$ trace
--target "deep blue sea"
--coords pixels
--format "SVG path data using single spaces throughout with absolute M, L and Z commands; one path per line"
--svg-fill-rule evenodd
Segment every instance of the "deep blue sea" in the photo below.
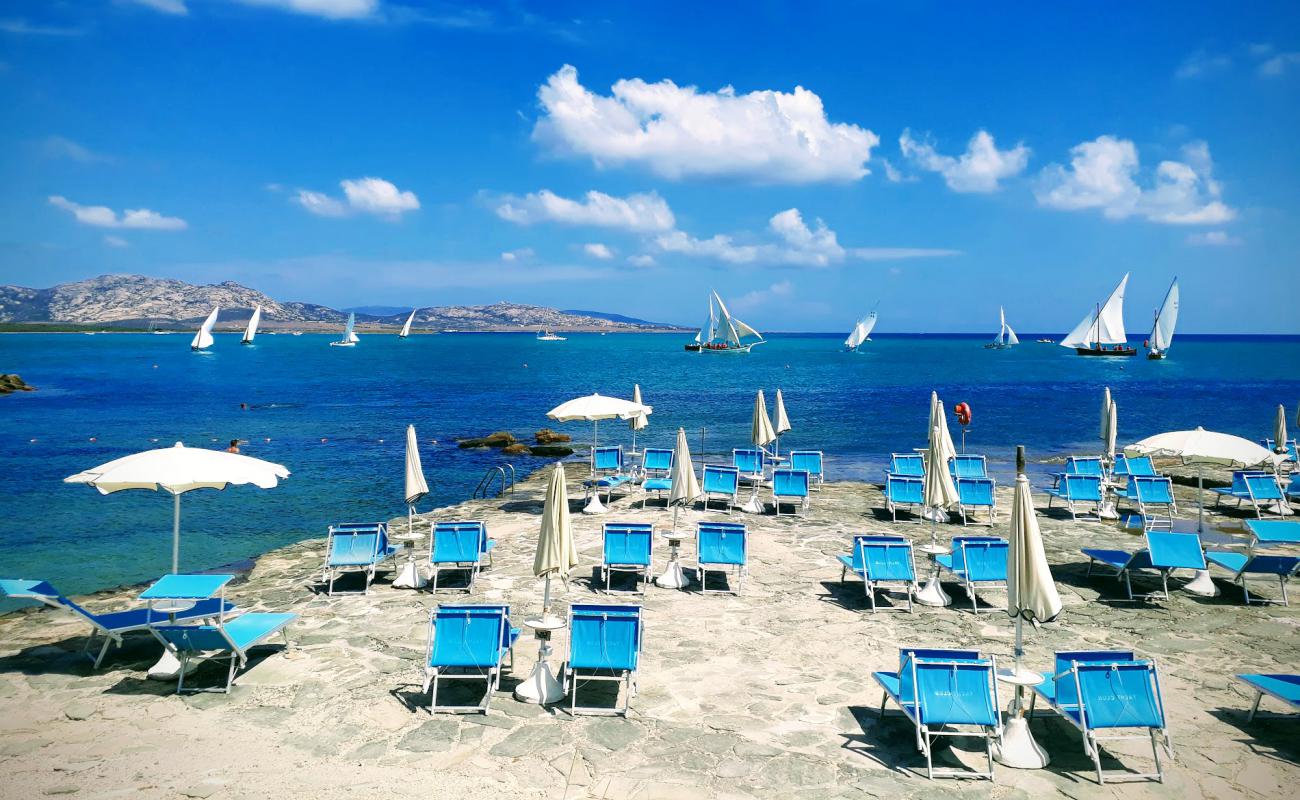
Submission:
M 747 444 L 754 392 L 783 389 L 792 426 L 780 448 L 820 448 L 828 455 L 828 479 L 878 477 L 888 453 L 925 445 L 929 392 L 934 388 L 948 407 L 964 400 L 974 408 L 966 448 L 988 455 L 995 475 L 1009 478 L 1014 445 L 1026 444 L 1031 460 L 1097 450 L 1100 392 L 1109 384 L 1119 407 L 1119 442 L 1198 425 L 1257 439 L 1268 435 L 1277 403 L 1285 403 L 1292 419 L 1300 396 L 1300 337 L 1179 337 L 1168 360 L 1082 358 L 1065 349 L 1031 341 L 1007 351 L 984 350 L 985 337 L 880 337 L 855 355 L 840 351 L 841 336 L 777 335 L 745 357 L 685 353 L 686 335 L 571 334 L 566 342 L 537 342 L 531 334 L 364 335 L 356 348 L 330 348 L 334 334 L 260 336 L 254 347 L 241 347 L 235 334 L 220 334 L 210 354 L 191 354 L 188 335 L 102 334 L 0 334 L 0 372 L 16 372 L 40 391 L 0 398 L 0 577 L 44 578 L 72 593 L 154 578 L 170 567 L 171 501 L 165 494 L 133 490 L 103 497 L 89 487 L 63 484 L 62 478 L 125 454 L 172 443 L 217 448 L 238 437 L 246 454 L 285 464 L 293 475 L 272 491 L 243 487 L 190 493 L 182 498 L 182 569 L 197 570 L 227 564 L 306 537 L 322 536 L 330 522 L 387 518 L 402 514 L 404 426 L 416 424 L 432 496 L 420 509 L 466 500 L 486 469 L 504 460 L 498 453 L 458 450 L 454 440 L 505 428 L 524 438 L 549 425 L 587 442 L 591 425 L 549 423 L 544 413 L 569 398 L 594 392 L 629 397 L 636 382 L 655 411 L 637 444 L 670 447 L 677 427 L 686 426 L 697 454 L 703 426 L 705 450 L 716 455 Z M 626 423 L 603 423 L 601 442 L 631 444 Z M 521 475 L 548 462 L 514 457 Z M 960 428 L 949 419 L 960 449 Z

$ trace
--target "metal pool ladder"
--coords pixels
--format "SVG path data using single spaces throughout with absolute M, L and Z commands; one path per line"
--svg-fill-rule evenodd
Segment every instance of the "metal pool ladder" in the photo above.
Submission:
M 499 497 L 507 493 L 514 494 L 516 471 L 512 464 L 506 464 L 493 467 L 487 470 L 473 492 L 472 499 Z M 492 486 L 499 481 L 499 489 L 496 494 L 492 494 Z

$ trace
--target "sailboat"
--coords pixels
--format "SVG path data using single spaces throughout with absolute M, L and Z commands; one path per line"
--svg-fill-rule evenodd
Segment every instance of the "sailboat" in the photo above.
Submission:
M 713 339 L 716 335 L 717 323 L 717 318 L 715 309 L 710 295 L 709 302 L 709 313 L 708 320 L 697 333 L 692 342 L 687 343 L 684 347 L 685 351 L 696 352 L 701 350 L 704 343 Z
M 355 313 L 350 313 L 343 333 L 343 337 L 340 341 L 330 342 L 330 346 L 335 347 L 353 347 L 359 340 L 357 336 L 354 332 L 355 317 Z
M 1001 306 L 999 310 L 1000 320 L 1000 328 L 999 332 L 993 341 L 985 345 L 985 349 L 1007 349 L 1020 343 L 1014 331 L 1007 323 L 1005 317 L 1004 309 Z
M 566 341 L 566 337 L 562 337 L 554 334 L 548 330 L 543 330 L 538 332 L 536 337 L 537 341 Z
M 214 342 L 211 332 L 217 320 L 219 307 L 215 306 L 202 324 L 191 343 L 191 351 L 202 351 L 211 346 Z
M 711 295 L 709 337 L 700 336 L 700 352 L 715 353 L 748 353 L 753 347 L 766 342 L 760 333 L 742 321 L 730 314 L 717 292 L 713 291 Z
M 1148 351 L 1147 358 L 1153 360 L 1164 359 L 1172 342 L 1179 309 L 1179 291 L 1176 277 L 1168 291 L 1160 308 L 1156 313 L 1153 329 L 1148 344 Z
M 1126 273 L 1104 304 L 1091 311 L 1058 345 L 1075 349 L 1079 356 L 1136 356 L 1136 349 L 1128 346 L 1123 317 L 1123 307 L 1124 295 L 1129 274 Z
M 410 334 L 410 330 L 417 310 L 413 310 L 405 322 L 398 336 L 399 339 L 406 339 Z
M 866 341 L 870 341 L 869 337 L 877 321 L 877 312 L 873 311 L 858 321 L 844 343 L 845 350 L 852 352 L 857 352 L 860 345 Z
M 262 309 L 260 304 L 255 307 L 254 311 L 249 320 L 248 324 L 241 340 L 241 344 L 246 345 L 253 345 L 260 319 Z

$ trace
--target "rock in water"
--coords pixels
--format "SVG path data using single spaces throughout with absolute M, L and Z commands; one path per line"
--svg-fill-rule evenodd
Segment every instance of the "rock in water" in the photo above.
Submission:
M 535 434 L 535 440 L 538 445 L 544 445 L 571 442 L 571 435 L 559 433 L 547 428 L 538 430 Z
M 8 394 L 18 391 L 35 391 L 35 387 L 30 386 L 16 374 L 0 374 L 0 395 Z
M 522 455 L 530 453 L 530 446 L 520 443 L 516 443 L 508 445 L 502 449 L 502 453 L 508 455 Z
M 458 447 L 462 449 L 483 448 L 503 448 L 518 442 L 510 432 L 498 431 L 484 437 L 459 440 Z
M 527 448 L 533 456 L 548 457 L 565 457 L 573 454 L 573 449 L 569 447 L 561 445 L 535 445 Z

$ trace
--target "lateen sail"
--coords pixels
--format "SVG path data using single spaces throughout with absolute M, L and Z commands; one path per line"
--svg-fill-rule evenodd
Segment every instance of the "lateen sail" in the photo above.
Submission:
M 260 305 L 257 305 L 249 321 L 241 341 L 243 343 L 252 344 L 255 338 L 260 320 L 262 310 Z
M 217 319 L 219 307 L 215 307 L 202 324 L 191 343 L 191 348 L 194 350 L 204 349 L 211 346 L 214 340 L 211 334 L 212 329 Z
M 1000 329 L 993 343 L 998 346 L 1006 346 L 1019 344 L 1019 341 L 1015 334 L 1014 330 L 1010 327 L 1006 321 L 1004 307 L 999 307 L 1000 325 Z
M 873 311 L 866 316 L 862 318 L 858 321 L 845 341 L 845 347 L 851 349 L 856 349 L 859 345 L 868 340 L 870 334 L 873 329 L 876 322 L 877 313 Z
M 399 334 L 399 338 L 405 338 L 409 336 L 411 327 L 416 312 L 414 309 L 408 318 L 405 322 L 404 325 Z
M 345 329 L 342 341 L 356 344 L 360 340 L 354 331 L 355 317 L 355 313 L 350 313 Z
M 763 342 L 763 335 L 739 319 L 732 317 L 715 290 L 712 295 L 712 299 L 716 304 L 720 319 L 722 331 L 728 344 L 734 347 L 740 346 L 744 338 L 753 337 Z
M 1179 291 L 1176 278 L 1169 289 L 1160 309 L 1157 314 L 1150 340 L 1151 351 L 1164 353 L 1171 345 L 1179 309 Z
M 1123 304 L 1125 288 L 1129 276 L 1127 272 L 1100 310 L 1092 310 L 1059 344 L 1064 347 L 1075 348 L 1092 348 L 1094 344 L 1125 344 L 1127 340 L 1123 319 Z

